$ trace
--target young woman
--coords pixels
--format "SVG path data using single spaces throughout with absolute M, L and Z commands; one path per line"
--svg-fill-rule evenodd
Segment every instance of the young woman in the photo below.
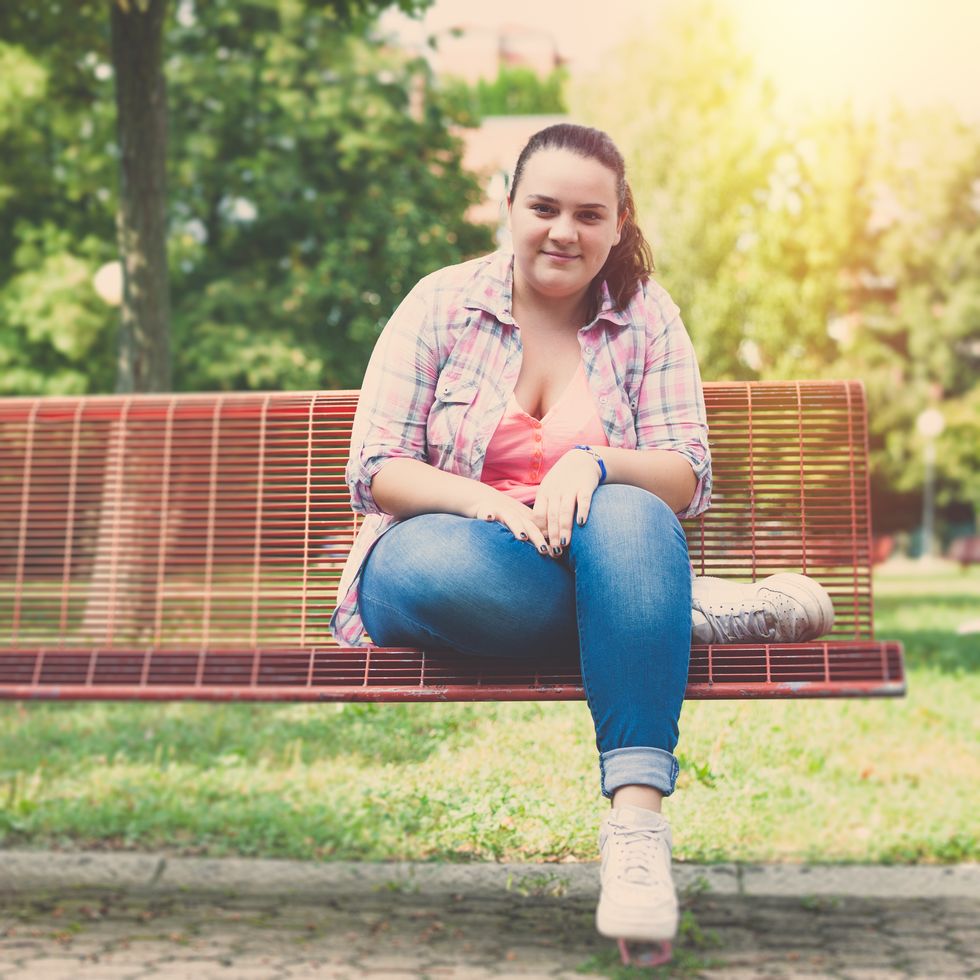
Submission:
M 367 515 L 341 582 L 333 629 L 343 644 L 363 643 L 365 629 L 376 644 L 452 648 L 469 654 L 530 658 L 577 657 L 596 731 L 602 792 L 613 803 L 599 830 L 602 865 L 597 929 L 608 936 L 661 942 L 674 936 L 679 912 L 670 872 L 670 830 L 660 802 L 673 791 L 678 771 L 675 750 L 692 634 L 692 578 L 685 537 L 678 519 L 702 513 L 710 501 L 711 472 L 702 388 L 696 359 L 677 307 L 651 277 L 651 252 L 636 223 L 622 157 L 606 133 L 565 123 L 537 132 L 518 158 L 508 202 L 512 249 L 441 270 L 423 279 L 400 305 L 381 335 L 364 377 L 347 474 L 354 510 Z M 695 626 L 713 638 L 735 619 L 756 622 L 760 603 L 773 605 L 755 586 L 713 610 L 707 600 Z M 792 607 L 794 623 L 807 615 L 787 586 L 769 611 L 769 638 L 779 630 L 781 607 Z

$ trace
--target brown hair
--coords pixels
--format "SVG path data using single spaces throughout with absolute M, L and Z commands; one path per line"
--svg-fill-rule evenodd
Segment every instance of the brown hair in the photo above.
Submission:
M 654 270 L 653 256 L 649 245 L 635 221 L 635 207 L 631 190 L 625 176 L 625 164 L 621 154 L 610 137 L 604 131 L 576 124 L 557 124 L 539 131 L 531 137 L 519 155 L 511 183 L 510 196 L 512 200 L 522 177 L 526 163 L 538 151 L 549 149 L 566 150 L 588 159 L 594 159 L 611 171 L 616 177 L 618 213 L 625 216 L 618 243 L 612 248 L 606 261 L 590 285 L 590 319 L 597 314 L 601 301 L 604 280 L 617 311 L 624 309 L 640 284 L 648 279 Z

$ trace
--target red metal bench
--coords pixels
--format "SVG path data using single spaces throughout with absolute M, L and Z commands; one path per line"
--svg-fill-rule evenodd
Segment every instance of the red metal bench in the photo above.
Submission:
M 345 392 L 0 399 L 0 698 L 360 701 L 578 699 L 584 697 L 579 674 L 567 666 L 478 660 L 416 650 L 336 647 L 327 629 L 341 567 L 357 530 L 343 477 L 356 392 Z M 837 623 L 829 639 L 802 644 L 693 646 L 687 696 L 698 698 L 902 695 L 905 687 L 901 646 L 872 639 L 871 552 L 865 401 L 860 383 L 715 383 L 705 386 L 715 473 L 714 505 L 706 515 L 685 524 L 696 573 L 753 580 L 779 571 L 802 571 L 819 579 L 833 596 Z

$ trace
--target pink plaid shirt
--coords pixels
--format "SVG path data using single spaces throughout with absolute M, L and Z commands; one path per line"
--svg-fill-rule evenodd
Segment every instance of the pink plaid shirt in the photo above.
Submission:
M 331 628 L 339 643 L 352 646 L 364 642 L 364 626 L 358 611 L 359 573 L 371 548 L 396 520 L 378 509 L 371 492 L 372 478 L 392 458 L 413 458 L 467 478 L 480 479 L 486 448 L 514 391 L 521 365 L 522 345 L 511 311 L 513 255 L 499 252 L 437 271 L 419 282 L 395 311 L 378 340 L 367 369 L 354 422 L 346 476 L 354 511 L 365 516 L 342 574 Z M 698 480 L 690 505 L 678 516 L 691 517 L 703 512 L 710 504 L 711 471 L 703 393 L 695 354 L 676 305 L 659 285 L 650 281 L 617 313 L 604 286 L 604 301 L 596 318 L 578 333 L 590 388 L 611 448 L 675 450 L 689 460 Z

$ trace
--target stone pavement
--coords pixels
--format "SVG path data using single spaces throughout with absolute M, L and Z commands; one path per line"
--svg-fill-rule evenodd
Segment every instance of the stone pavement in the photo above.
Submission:
M 285 980 L 291 978 L 406 980 L 413 978 L 580 978 L 651 976 L 651 971 L 621 969 L 614 944 L 597 936 L 592 925 L 598 880 L 596 865 L 314 864 L 282 861 L 216 860 L 124 854 L 62 854 L 0 851 L 0 980 Z M 656 975 L 716 978 L 784 977 L 871 980 L 898 977 L 980 977 L 980 867 L 780 866 L 674 865 L 685 911 L 672 965 Z

